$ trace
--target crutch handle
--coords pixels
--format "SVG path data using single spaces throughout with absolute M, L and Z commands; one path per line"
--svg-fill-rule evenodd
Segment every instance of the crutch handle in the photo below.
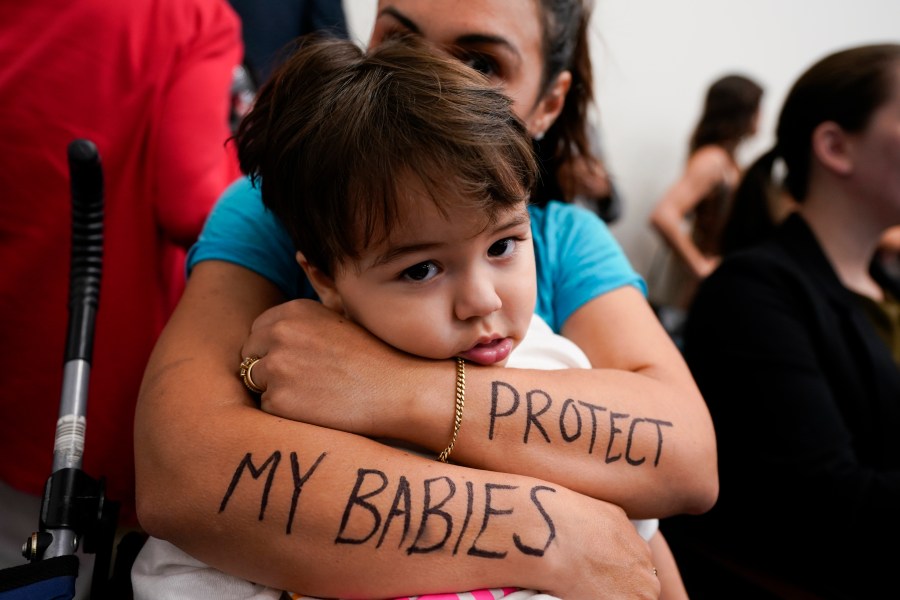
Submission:
M 89 140 L 77 139 L 68 144 L 68 151 L 73 209 L 72 216 L 72 236 L 69 299 L 69 326 L 64 360 L 82 359 L 90 362 L 92 357 L 93 337 L 101 276 L 103 248 L 103 225 L 104 211 L 103 196 L 104 186 L 99 154 L 95 144 Z

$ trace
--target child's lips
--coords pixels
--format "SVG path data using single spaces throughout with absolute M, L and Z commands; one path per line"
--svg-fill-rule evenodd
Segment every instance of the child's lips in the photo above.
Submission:
M 463 358 L 474 363 L 485 365 L 492 365 L 501 362 L 507 358 L 511 352 L 513 344 L 512 339 L 507 337 L 495 339 L 489 342 L 476 344 L 474 347 L 459 355 Z

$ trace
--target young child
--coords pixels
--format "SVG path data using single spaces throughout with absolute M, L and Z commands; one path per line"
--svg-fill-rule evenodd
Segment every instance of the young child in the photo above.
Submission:
M 413 39 L 405 38 L 384 42 L 366 55 L 351 42 L 309 38 L 266 85 L 236 135 L 242 168 L 254 177 L 267 207 L 285 225 L 297 249 L 297 258 L 322 303 L 398 349 L 428 359 L 454 359 L 457 363 L 456 429 L 441 459 L 450 457 L 463 414 L 465 362 L 487 365 L 517 365 L 529 368 L 590 368 L 588 360 L 574 344 L 555 334 L 534 314 L 537 284 L 528 203 L 537 168 L 525 127 L 510 110 L 510 101 L 477 72 Z M 136 599 L 165 597 L 300 598 L 215 571 L 168 543 L 150 539 L 132 571 Z M 650 544 L 667 597 L 685 597 L 676 566 L 653 520 L 634 522 Z M 551 598 L 534 591 L 507 588 L 474 592 L 474 597 Z M 244 382 L 253 390 L 252 362 L 241 369 Z

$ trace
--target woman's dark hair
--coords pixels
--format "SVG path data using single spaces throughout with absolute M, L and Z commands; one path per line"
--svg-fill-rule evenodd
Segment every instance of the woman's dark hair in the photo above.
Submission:
M 750 78 L 732 73 L 717 80 L 708 88 L 701 116 L 690 139 L 689 149 L 692 153 L 704 145 L 713 144 L 735 148 L 741 139 L 752 132 L 763 93 L 762 87 Z
M 775 229 L 777 225 L 770 209 L 771 201 L 778 192 L 768 175 L 772 170 L 778 155 L 770 150 L 755 161 L 745 173 L 733 196 L 729 214 L 723 227 L 719 248 L 724 256 L 750 246 L 768 237 Z
M 505 207 L 526 201 L 533 185 L 537 169 L 526 127 L 513 113 L 510 100 L 484 76 L 413 36 L 391 38 L 366 53 L 351 42 L 312 35 L 300 39 L 298 50 L 273 73 L 235 135 L 241 167 L 261 188 L 263 202 L 284 224 L 296 246 L 313 265 L 329 275 L 346 260 L 358 258 L 360 250 L 387 235 L 400 218 L 397 203 L 417 181 L 440 209 L 461 201 L 492 218 Z
M 855 47 L 830 54 L 816 63 L 800 76 L 787 94 L 777 125 L 775 146 L 754 162 L 745 173 L 735 195 L 732 214 L 726 227 L 726 239 L 732 231 L 732 241 L 723 241 L 723 250 L 734 250 L 759 240 L 776 226 L 767 211 L 772 193 L 784 193 L 773 181 L 773 167 L 777 159 L 782 159 L 785 169 L 783 188 L 796 201 L 802 203 L 806 198 L 808 191 L 813 132 L 823 122 L 834 122 L 847 132 L 856 133 L 864 130 L 875 111 L 888 101 L 896 81 L 896 68 L 900 61 L 900 44 L 877 44 Z M 749 224 L 739 222 L 748 214 L 755 215 L 758 227 L 755 231 Z
M 541 11 L 543 26 L 543 47 L 544 63 L 539 98 L 544 95 L 562 71 L 569 70 L 572 76 L 572 81 L 560 115 L 546 132 L 541 144 L 549 148 L 554 158 L 554 167 L 567 162 L 575 155 L 593 158 L 587 131 L 587 120 L 588 110 L 593 100 L 593 77 L 588 38 L 592 6 L 592 0 L 537 0 Z M 550 172 L 555 173 L 555 167 Z

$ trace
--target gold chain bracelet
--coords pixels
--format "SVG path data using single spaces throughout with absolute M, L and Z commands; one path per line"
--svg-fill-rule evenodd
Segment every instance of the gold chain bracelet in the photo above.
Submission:
M 455 414 L 452 436 L 448 445 L 438 456 L 439 461 L 446 463 L 455 445 L 461 425 L 463 413 L 465 397 L 465 360 L 457 356 Z

